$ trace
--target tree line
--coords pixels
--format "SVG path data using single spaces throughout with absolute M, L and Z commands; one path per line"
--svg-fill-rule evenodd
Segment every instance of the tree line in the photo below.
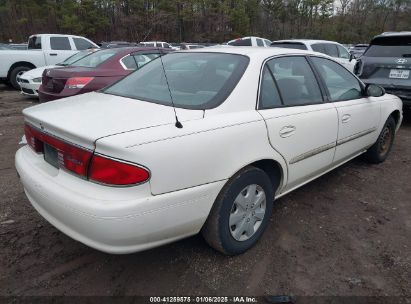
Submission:
M 83 35 L 96 42 L 117 40 L 135 42 L 150 40 L 159 40 L 171 42 L 209 42 L 220 43 L 242 36 L 259 36 L 273 40 L 293 38 L 305 38 L 334 40 L 343 43 L 364 43 L 369 41 L 373 36 L 385 31 L 411 30 L 411 0 L 173 0 L 0 0 L 0 41 L 25 42 L 29 35 L 39 33 L 59 33 Z

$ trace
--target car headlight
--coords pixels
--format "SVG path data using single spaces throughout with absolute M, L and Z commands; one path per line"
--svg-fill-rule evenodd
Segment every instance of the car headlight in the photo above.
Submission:
M 39 78 L 33 78 L 32 81 L 36 83 L 41 83 L 42 81 L 42 77 L 37 77 Z

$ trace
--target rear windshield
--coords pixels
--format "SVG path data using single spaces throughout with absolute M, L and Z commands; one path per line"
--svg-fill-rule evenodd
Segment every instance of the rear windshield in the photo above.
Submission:
M 83 67 L 88 67 L 93 68 L 103 63 L 119 52 L 119 50 L 117 49 L 108 49 L 104 50 L 98 51 L 77 61 L 72 64 L 72 66 Z
M 173 100 L 176 107 L 191 109 L 207 109 L 215 107 L 222 103 L 232 91 L 242 76 L 248 64 L 249 60 L 246 56 L 231 54 L 215 53 L 173 53 L 151 62 L 122 80 L 107 88 L 103 92 L 109 94 L 117 95 L 160 104 L 171 106 Z M 167 73 L 165 78 L 164 69 Z
M 372 43 L 364 55 L 371 57 L 411 57 L 411 36 L 403 36 L 399 37 L 382 37 L 374 39 Z
M 239 39 L 232 41 L 228 42 L 228 45 L 235 46 L 252 46 L 251 38 L 248 38 L 244 39 Z
M 61 66 L 67 66 L 72 64 L 83 58 L 88 55 L 92 53 L 92 51 L 88 50 L 86 51 L 81 51 L 69 57 L 65 60 L 57 65 Z
M 283 48 L 294 49 L 307 50 L 307 48 L 303 43 L 289 42 L 273 42 L 272 44 L 271 42 L 271 47 L 276 47 Z

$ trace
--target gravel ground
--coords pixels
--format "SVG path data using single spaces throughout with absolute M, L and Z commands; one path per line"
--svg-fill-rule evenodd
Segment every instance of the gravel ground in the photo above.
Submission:
M 34 105 L 34 100 L 23 97 L 18 93 L 0 85 L 0 296 L 33 295 L 199 295 L 254 295 L 277 294 L 344 296 L 411 296 L 411 118 L 406 118 L 399 132 L 391 154 L 385 163 L 378 165 L 370 165 L 356 159 L 277 201 L 271 221 L 261 240 L 253 249 L 238 257 L 225 257 L 209 248 L 199 235 L 162 247 L 139 253 L 119 256 L 102 253 L 87 247 L 62 234 L 42 218 L 30 205 L 19 182 L 14 166 L 14 155 L 23 133 L 21 109 Z

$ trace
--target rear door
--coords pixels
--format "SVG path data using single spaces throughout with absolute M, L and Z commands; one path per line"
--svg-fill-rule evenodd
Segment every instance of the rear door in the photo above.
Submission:
M 334 162 L 338 163 L 356 155 L 374 143 L 380 118 L 380 106 L 378 99 L 364 96 L 362 85 L 357 78 L 337 63 L 329 59 L 312 56 L 310 58 L 319 73 L 326 88 L 329 101 L 334 104 L 338 112 L 338 132 L 337 145 Z
M 323 102 L 323 93 L 307 60 L 304 56 L 287 56 L 271 59 L 265 64 L 261 80 L 258 111 L 265 119 L 271 144 L 285 159 L 288 166 L 288 178 L 286 191 L 319 174 L 329 168 L 333 160 L 337 136 L 338 122 L 337 112 L 333 104 Z
M 63 61 L 70 56 L 78 52 L 77 51 L 68 37 L 60 36 L 49 36 L 48 48 L 45 51 L 45 56 L 47 65 L 54 65 Z

